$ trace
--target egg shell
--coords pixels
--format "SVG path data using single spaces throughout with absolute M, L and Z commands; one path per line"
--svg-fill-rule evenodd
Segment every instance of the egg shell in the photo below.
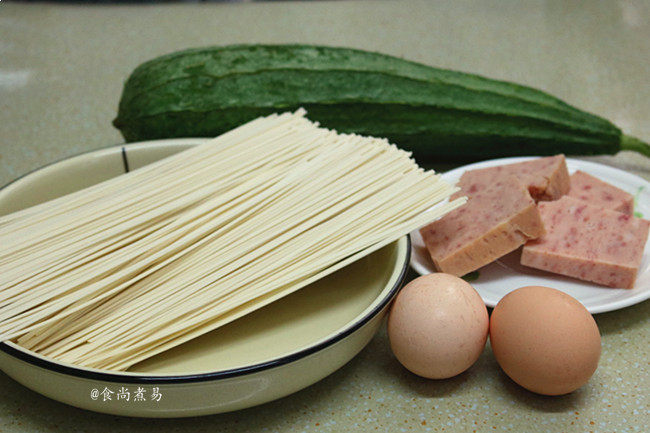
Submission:
M 537 286 L 528 286 L 513 291 L 502 298 L 493 311 L 490 320 L 490 340 L 493 352 L 497 361 L 506 374 L 517 383 L 527 389 L 536 393 L 548 395 L 560 395 L 570 393 L 585 384 L 596 370 L 601 352 L 601 339 L 595 320 L 582 304 L 571 296 L 552 288 Z
M 388 321 L 388 333 L 392 350 L 402 365 L 415 374 L 428 378 L 439 379 L 452 377 L 468 369 L 478 358 L 485 347 L 489 325 L 487 310 L 482 299 L 469 283 L 455 276 L 442 273 L 435 273 L 414 279 L 402 289 L 393 303 Z

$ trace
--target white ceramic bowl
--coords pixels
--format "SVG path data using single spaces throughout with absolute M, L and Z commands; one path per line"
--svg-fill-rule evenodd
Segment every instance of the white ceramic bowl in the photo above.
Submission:
M 409 263 L 410 246 L 408 236 L 399 240 L 339 271 L 289 296 L 210 333 L 135 365 L 126 372 L 112 372 L 80 367 L 46 358 L 9 342 L 0 343 L 0 369 L 20 383 L 46 396 L 77 407 L 111 414 L 148 417 L 174 417 L 212 414 L 250 407 L 290 394 L 314 383 L 340 368 L 361 350 L 376 332 L 391 300 L 400 288 Z M 22 177 L 0 190 L 0 214 L 5 214 L 94 184 L 147 164 L 199 143 L 202 139 L 173 139 L 130 144 L 87 153 L 52 164 Z

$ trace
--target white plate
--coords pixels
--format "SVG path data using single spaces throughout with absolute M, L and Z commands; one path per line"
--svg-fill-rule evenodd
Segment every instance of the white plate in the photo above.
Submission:
M 477 278 L 470 282 L 481 296 L 487 306 L 494 307 L 502 297 L 511 291 L 520 287 L 532 285 L 540 285 L 552 287 L 563 291 L 579 300 L 592 314 L 616 310 L 635 304 L 650 298 L 650 242 L 644 251 L 642 264 L 634 289 L 619 289 L 609 288 L 567 277 L 519 265 L 520 249 L 480 269 Z M 635 211 L 646 217 L 650 217 L 650 182 L 637 176 L 615 168 L 596 163 L 567 158 L 567 165 L 570 173 L 581 170 L 636 196 Z M 411 233 L 412 244 L 411 267 L 422 276 L 436 271 L 425 247 L 420 233 L 416 230 Z M 485 161 L 461 167 L 442 174 L 445 180 L 455 183 L 465 171 L 475 169 L 519 162 L 535 158 L 529 157 L 518 157 Z

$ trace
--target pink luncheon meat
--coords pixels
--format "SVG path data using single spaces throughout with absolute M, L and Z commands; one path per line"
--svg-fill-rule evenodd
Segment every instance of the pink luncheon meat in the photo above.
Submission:
M 523 184 L 527 187 L 530 194 L 535 201 L 556 200 L 568 192 L 570 188 L 569 176 L 564 155 L 558 155 L 550 157 L 539 158 L 524 162 L 467 171 L 462 176 L 458 185 L 464 190 L 468 190 L 472 184 L 482 184 L 493 183 L 497 180 L 511 175 L 516 177 Z
M 634 197 L 630 194 L 614 186 L 600 180 L 593 176 L 581 171 L 577 171 L 570 177 L 571 183 L 571 188 L 568 195 L 587 202 L 592 205 L 603 208 L 610 209 L 630 215 L 633 213 Z
M 566 196 L 557 201 L 539 203 L 538 207 L 547 233 L 539 239 L 527 243 L 522 252 L 521 263 L 528 266 L 593 282 L 612 287 L 629 288 L 633 287 L 641 262 L 644 248 L 648 235 L 650 222 L 615 211 L 590 205 L 572 197 Z
M 538 210 L 528 191 L 517 178 L 511 176 L 498 179 L 493 182 L 481 182 L 462 185 L 461 190 L 455 196 L 468 195 L 468 202 L 464 205 L 425 227 L 420 231 L 436 268 L 440 271 L 460 276 L 477 269 L 516 249 L 530 239 L 543 235 L 543 228 Z

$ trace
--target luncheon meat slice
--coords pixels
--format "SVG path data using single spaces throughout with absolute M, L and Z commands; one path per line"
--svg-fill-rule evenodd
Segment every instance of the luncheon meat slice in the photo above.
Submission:
M 581 171 L 576 171 L 570 178 L 571 184 L 571 188 L 568 194 L 570 196 L 584 201 L 592 205 L 603 208 L 610 209 L 632 216 L 634 204 L 634 197 L 630 194 L 612 185 L 602 181 L 593 176 Z
M 615 211 L 590 205 L 581 200 L 566 196 L 557 201 L 540 203 L 538 207 L 547 233 L 539 239 L 527 243 L 523 249 L 521 260 L 523 265 L 585 280 L 612 287 L 629 288 L 633 287 L 642 258 L 648 234 L 650 222 Z
M 570 180 L 564 155 L 558 155 L 550 157 L 539 158 L 524 162 L 467 171 L 462 176 L 458 184 L 465 192 L 478 185 L 484 185 L 493 183 L 508 176 L 514 176 L 527 187 L 530 194 L 535 201 L 542 201 L 555 200 L 566 194 L 570 188 Z
M 541 236 L 544 231 L 538 210 L 527 189 L 513 176 L 498 179 L 491 183 L 477 184 L 456 194 L 468 196 L 468 202 L 436 221 L 421 229 L 422 236 L 436 268 L 440 271 L 459 276 L 464 275 L 481 267 L 518 248 L 528 240 Z

